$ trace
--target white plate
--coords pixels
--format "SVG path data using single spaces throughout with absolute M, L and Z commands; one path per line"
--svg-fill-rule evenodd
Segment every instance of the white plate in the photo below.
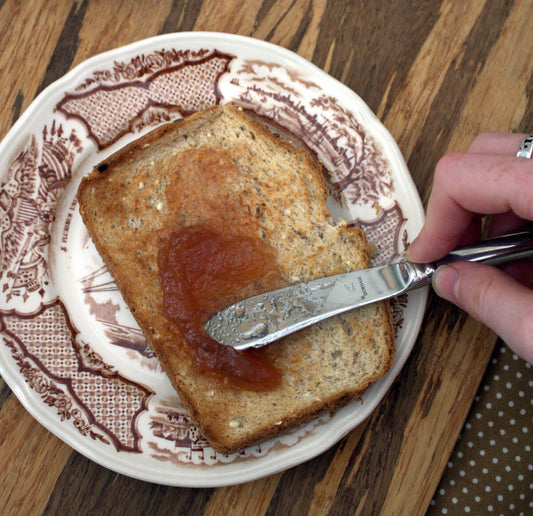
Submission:
M 98 161 L 158 124 L 221 102 L 233 101 L 270 118 L 304 140 L 327 166 L 335 187 L 329 203 L 333 216 L 361 223 L 381 251 L 376 264 L 397 259 L 423 224 L 423 207 L 394 139 L 355 93 L 299 56 L 269 43 L 233 35 L 197 32 L 165 35 L 134 43 L 87 60 L 42 92 L 23 114 L 0 145 L 0 373 L 29 412 L 49 430 L 90 459 L 117 472 L 147 481 L 178 486 L 212 487 L 249 481 L 278 472 L 319 455 L 363 421 L 382 399 L 410 353 L 421 324 L 427 293 L 421 290 L 394 301 L 398 356 L 391 372 L 367 391 L 362 399 L 273 440 L 229 456 L 215 453 L 191 424 L 174 391 L 150 351 L 88 236 L 79 216 L 75 195 L 80 180 Z

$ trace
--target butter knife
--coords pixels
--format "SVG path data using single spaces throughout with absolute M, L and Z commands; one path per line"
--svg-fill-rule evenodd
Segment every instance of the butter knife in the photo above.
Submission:
M 325 319 L 368 304 L 386 299 L 429 284 L 434 273 L 439 266 L 458 261 L 480 262 L 496 265 L 522 258 L 533 257 L 533 231 L 526 231 L 485 240 L 477 244 L 455 250 L 442 259 L 430 264 L 415 264 L 408 261 L 326 277 L 268 292 L 240 301 L 221 311 L 207 321 L 204 326 L 210 336 L 220 343 L 242 350 L 253 347 L 259 347 Z

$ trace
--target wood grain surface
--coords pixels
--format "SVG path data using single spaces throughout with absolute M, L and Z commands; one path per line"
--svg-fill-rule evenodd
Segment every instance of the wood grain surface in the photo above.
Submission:
M 533 6 L 532 0 L 396 0 L 351 1 L 331 0 L 139 0 L 0 0 L 0 83 L 1 87 L 0 138 L 4 137 L 20 115 L 44 88 L 90 56 L 140 39 L 168 32 L 200 30 L 236 33 L 270 41 L 300 54 L 357 92 L 385 124 L 399 144 L 423 200 L 428 199 L 435 165 L 444 152 L 465 149 L 477 133 L 487 130 L 531 132 L 533 125 Z M 242 485 L 215 489 L 185 489 L 150 484 L 113 473 L 72 450 L 33 419 L 1 379 L 0 402 L 0 505 L 2 514 L 284 514 L 355 514 L 410 515 L 425 514 L 463 425 L 496 342 L 495 334 L 447 303 L 430 294 L 424 323 L 410 358 L 385 399 L 367 421 L 326 452 L 311 461 L 274 476 Z

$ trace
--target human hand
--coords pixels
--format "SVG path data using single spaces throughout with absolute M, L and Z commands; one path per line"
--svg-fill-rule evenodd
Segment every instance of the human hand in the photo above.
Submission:
M 516 153 L 525 135 L 500 133 L 483 133 L 473 141 L 467 152 L 446 154 L 437 164 L 432 191 L 428 202 L 426 222 L 420 234 L 410 246 L 407 258 L 414 262 L 432 262 L 443 257 L 456 247 L 479 241 L 481 236 L 482 217 L 489 214 L 488 237 L 520 229 L 533 222 L 533 159 L 517 158 Z M 481 264 L 465 262 L 459 262 L 439 268 L 433 278 L 433 287 L 438 295 L 454 303 L 497 332 L 514 351 L 529 362 L 533 364 L 533 292 L 530 288 L 533 269 L 531 261 L 523 260 L 499 269 Z

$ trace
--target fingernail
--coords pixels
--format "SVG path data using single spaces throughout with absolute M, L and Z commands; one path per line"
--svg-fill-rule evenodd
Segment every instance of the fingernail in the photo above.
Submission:
M 436 292 L 439 296 L 452 302 L 457 303 L 456 289 L 459 281 L 459 271 L 451 265 L 446 265 L 438 268 L 433 277 L 432 284 Z

